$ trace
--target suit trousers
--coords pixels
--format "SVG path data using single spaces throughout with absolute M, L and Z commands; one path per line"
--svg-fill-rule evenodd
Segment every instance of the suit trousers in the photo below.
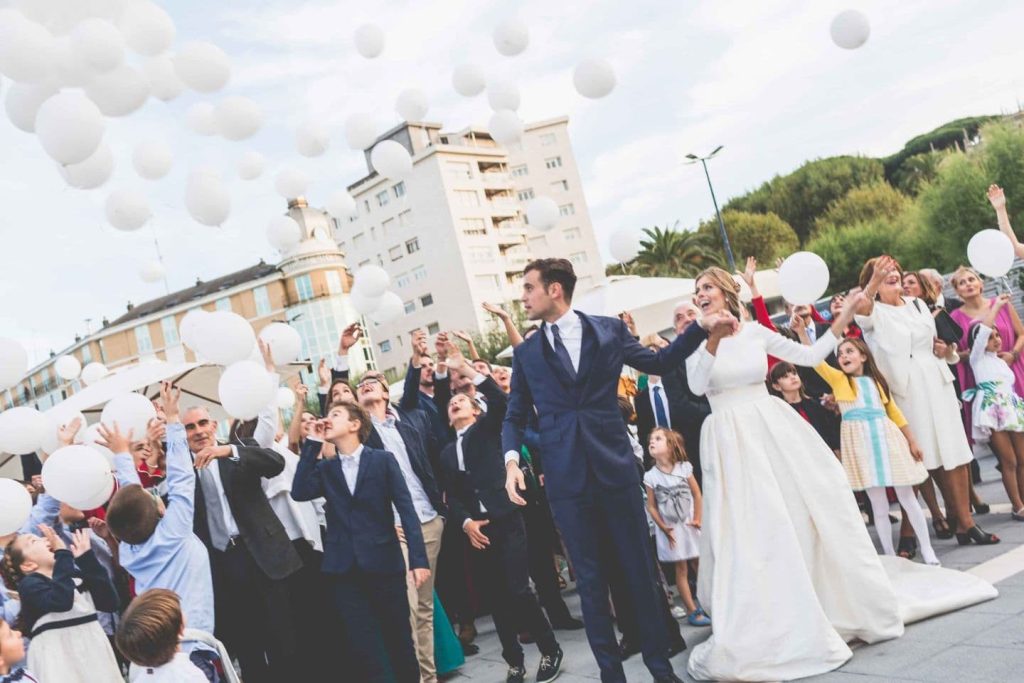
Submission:
M 356 656 L 342 663 L 348 675 L 338 679 L 372 683 L 419 683 L 420 675 L 411 629 L 407 587 L 408 576 L 406 572 L 395 574 L 371 574 L 358 569 L 354 569 L 342 575 L 330 575 L 330 580 L 335 606 L 340 616 L 348 646 L 347 650 Z
M 550 624 L 542 611 L 529 582 L 529 553 L 525 526 L 520 512 L 516 510 L 499 517 L 488 518 L 489 523 L 481 528 L 491 543 L 486 550 L 480 552 L 483 566 L 480 576 L 491 580 L 492 615 L 502 648 L 502 657 L 511 666 L 524 666 L 524 653 L 518 637 L 520 632 L 528 632 L 532 634 L 542 655 L 552 655 L 557 651 L 558 645 Z
M 561 593 L 554 561 L 555 550 L 559 542 L 546 497 L 540 492 L 537 500 L 531 500 L 522 511 L 528 540 L 529 560 L 529 574 L 534 583 L 539 601 L 551 622 L 564 622 L 570 619 L 571 615 Z
M 667 656 L 668 642 L 664 621 L 656 617 L 665 598 L 658 594 L 649 545 L 649 529 L 642 501 L 635 484 L 616 489 L 599 489 L 591 482 L 580 496 L 550 501 L 552 511 L 575 570 L 588 640 L 601 672 L 603 683 L 627 683 L 609 609 L 609 560 L 619 564 L 613 571 L 621 571 L 628 597 L 627 609 L 633 610 L 629 617 L 638 625 L 637 634 L 645 664 L 655 678 L 668 676 L 673 671 Z
M 410 618 L 422 683 L 436 683 L 437 675 L 434 654 L 434 590 L 438 559 L 440 553 L 444 528 L 444 519 L 439 516 L 420 526 L 426 548 L 431 575 L 418 590 L 410 580 L 407 591 L 410 608 Z M 401 546 L 407 569 L 408 567 L 408 548 L 406 543 L 402 541 Z

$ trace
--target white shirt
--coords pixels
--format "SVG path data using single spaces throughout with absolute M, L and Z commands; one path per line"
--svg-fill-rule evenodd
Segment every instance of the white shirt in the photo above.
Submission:
M 414 507 L 421 524 L 425 524 L 438 516 L 413 468 L 403 438 L 395 425 L 396 417 L 390 414 L 387 419 L 382 421 L 374 417 L 372 421 L 383 443 L 385 449 L 393 454 L 402 472 L 411 496 Z M 396 526 L 401 526 L 401 521 L 396 508 L 394 512 Z
M 205 674 L 191 662 L 188 655 L 182 652 L 177 652 L 169 663 L 156 667 L 146 667 L 135 664 L 130 665 L 129 679 L 130 683 L 203 683 L 207 681 Z
M 471 425 L 457 431 L 456 434 L 457 439 L 456 444 L 458 467 L 460 471 L 465 472 L 466 470 L 462 445 L 462 438 Z M 486 513 L 487 511 L 484 505 L 480 501 L 480 509 L 481 513 Z M 470 521 L 472 519 L 466 519 L 463 524 L 463 530 Z
M 650 382 L 648 386 L 650 390 L 649 395 L 652 411 L 655 418 L 655 424 L 657 424 L 657 418 L 658 414 L 655 402 L 655 387 L 659 390 L 661 401 L 668 424 L 663 426 L 671 428 L 672 422 L 668 401 L 664 387 L 660 379 L 656 382 Z
M 214 482 L 217 491 L 219 504 L 224 520 L 226 530 L 230 538 L 236 537 L 240 533 L 236 522 L 231 512 L 230 508 L 222 482 L 220 475 L 218 463 L 214 459 L 207 467 Z M 231 459 L 238 461 L 239 457 L 236 446 L 231 445 L 232 453 Z
M 361 454 L 364 448 L 360 444 L 352 454 L 344 454 L 339 452 L 339 459 L 342 472 L 351 494 L 354 496 Z
M 580 361 L 582 341 L 582 323 L 577 313 L 570 308 L 564 315 L 552 324 L 545 323 L 543 327 L 544 332 L 551 347 L 555 349 L 554 334 L 550 325 L 557 325 L 561 340 L 569 355 L 574 368 L 578 373 Z

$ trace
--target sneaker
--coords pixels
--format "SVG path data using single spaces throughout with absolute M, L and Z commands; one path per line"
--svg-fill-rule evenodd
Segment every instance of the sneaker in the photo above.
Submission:
M 554 680 L 558 677 L 563 658 L 563 650 L 559 647 L 553 655 L 546 655 L 542 656 L 538 670 L 536 679 L 538 683 L 546 683 Z
M 513 666 L 508 668 L 508 672 L 506 678 L 506 683 L 525 683 L 526 669 L 522 666 Z
M 683 619 L 687 617 L 687 612 L 682 608 L 678 606 L 673 606 L 670 611 L 672 617 L 678 620 Z

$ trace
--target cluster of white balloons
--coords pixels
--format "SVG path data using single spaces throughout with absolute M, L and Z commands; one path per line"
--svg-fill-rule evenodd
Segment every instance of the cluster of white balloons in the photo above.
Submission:
M 368 316 L 375 324 L 384 324 L 394 321 L 404 313 L 404 302 L 397 294 L 388 290 L 390 283 L 390 276 L 382 267 L 372 264 L 362 266 L 356 273 L 350 295 L 350 299 L 355 309 L 359 314 Z

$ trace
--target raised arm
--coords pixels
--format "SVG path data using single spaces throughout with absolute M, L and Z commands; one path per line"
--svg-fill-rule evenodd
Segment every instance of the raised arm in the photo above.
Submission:
M 289 426 L 288 435 L 289 449 L 296 453 L 299 449 L 299 445 L 302 440 L 302 415 L 306 408 L 306 401 L 308 394 L 308 387 L 304 384 L 300 382 L 296 382 L 293 391 L 295 395 L 295 403 L 293 407 L 293 415 Z
M 708 336 L 706 330 L 699 323 L 692 324 L 668 346 L 654 351 L 645 347 L 632 336 L 625 323 L 619 320 L 616 326 L 615 332 L 622 345 L 625 364 L 646 373 L 661 376 L 679 367 L 697 348 Z M 516 374 L 513 370 L 513 382 Z
M 419 388 L 423 359 L 428 355 L 426 333 L 420 328 L 411 333 L 412 354 L 403 385 L 403 393 L 399 405 L 402 410 L 411 411 L 419 408 L 420 395 Z
M 1024 246 L 1018 240 L 1011 226 L 1006 206 L 1006 201 L 1003 189 L 997 185 L 993 184 L 988 189 L 987 196 L 996 213 L 1000 231 L 1008 237 L 1013 245 L 1015 256 L 1018 258 L 1024 258 Z
M 879 288 L 891 271 L 897 268 L 896 262 L 892 257 L 884 255 L 874 259 L 871 278 L 861 293 L 864 298 L 860 301 L 856 310 L 856 315 L 863 316 L 867 319 L 861 326 L 871 325 L 870 317 L 874 309 L 874 302 Z
M 485 302 L 481 305 L 486 311 L 499 318 L 504 327 L 511 346 L 515 348 L 523 342 L 523 337 L 506 311 L 498 305 Z
M 756 319 L 759 324 L 773 331 L 778 331 L 772 321 L 765 302 L 760 292 L 756 282 L 757 261 L 755 257 L 748 257 L 745 270 L 740 274 L 745 283 L 747 284 L 751 294 L 751 303 L 754 309 Z
M 324 488 L 321 474 L 318 464 L 318 457 L 324 445 L 322 440 L 323 430 L 323 424 L 317 424 L 319 436 L 315 437 L 308 437 L 304 442 L 301 450 L 300 457 L 293 480 L 290 494 L 293 500 L 300 502 L 310 501 L 324 496 Z

